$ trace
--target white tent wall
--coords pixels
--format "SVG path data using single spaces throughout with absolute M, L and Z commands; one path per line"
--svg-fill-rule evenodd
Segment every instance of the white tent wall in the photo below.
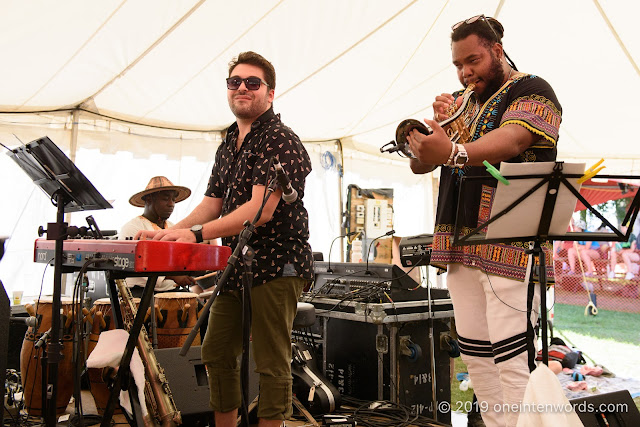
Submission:
M 81 114 L 76 124 L 78 128 L 75 163 L 104 197 L 111 202 L 113 209 L 72 213 L 65 216 L 69 225 L 86 226 L 85 216 L 92 215 L 102 230 L 117 230 L 129 219 L 141 213 L 141 209 L 127 203 L 131 195 L 144 189 L 151 176 L 166 175 L 174 184 L 188 186 L 192 191 L 192 196 L 177 205 L 171 219 L 177 221 L 186 215 L 202 200 L 220 137 L 218 133 L 175 131 L 106 120 L 89 114 Z M 432 229 L 433 220 L 432 211 L 433 201 L 430 196 L 431 175 L 416 176 L 411 173 L 406 161 L 368 155 L 347 147 L 341 156 L 338 142 L 305 143 L 314 167 L 307 181 L 304 200 L 310 218 L 310 241 L 313 251 L 322 252 L 328 260 L 331 241 L 341 233 L 341 196 L 346 196 L 346 185 L 354 184 L 364 188 L 394 188 L 394 219 L 399 235 L 417 234 Z M 9 236 L 5 256 L 0 264 L 0 276 L 8 291 L 21 289 L 27 297 L 50 293 L 52 289 L 52 267 L 43 278 L 45 265 L 33 263 L 33 247 L 39 226 L 55 220 L 56 210 L 48 198 L 29 178 L 8 155 L 0 157 L 0 179 L 5 208 L 0 212 L 0 236 Z M 47 135 L 67 154 L 71 156 L 72 117 L 72 113 L 51 115 L 0 115 L 0 141 L 12 148 Z M 340 260 L 340 243 L 336 242 L 331 255 L 332 261 Z M 344 169 L 344 178 L 340 180 L 339 171 Z
M 496 17 L 505 26 L 504 47 L 521 71 L 538 74 L 552 85 L 564 110 L 558 147 L 559 160 L 579 160 L 591 165 L 604 156 L 608 174 L 640 174 L 640 140 L 633 127 L 640 93 L 640 40 L 637 29 L 640 2 L 581 0 L 523 2 L 519 0 L 237 0 L 155 0 L 104 0 L 99 2 L 34 0 L 21 2 L 1 1 L 0 48 L 4 67 L 0 67 L 0 142 L 12 147 L 18 144 L 13 133 L 25 142 L 47 135 L 67 152 L 73 151 L 77 164 L 107 199 L 114 199 L 114 210 L 93 213 L 102 229 L 115 228 L 138 212 L 126 203 L 130 194 L 144 187 L 150 175 L 163 173 L 176 183 L 191 187 L 195 195 L 175 208 L 174 219 L 189 211 L 201 198 L 219 134 L 234 120 L 226 102 L 225 80 L 228 62 L 241 51 L 254 50 L 269 59 L 277 70 L 275 109 L 306 144 L 315 166 L 308 181 L 305 202 L 310 213 L 312 247 L 328 256 L 330 240 L 340 233 L 339 185 L 355 184 L 365 188 L 394 187 L 395 226 L 401 236 L 431 231 L 433 222 L 434 175 L 414 176 L 397 156 L 380 155 L 378 148 L 393 138 L 397 124 L 404 119 L 432 117 L 431 104 L 436 95 L 460 88 L 450 56 L 450 25 L 478 14 Z M 50 203 L 7 156 L 0 156 L 0 175 L 5 208 L 0 216 L 0 235 L 10 235 L 7 254 L 0 265 L 0 274 L 9 287 L 17 282 L 37 289 L 42 271 L 30 262 L 35 229 L 56 217 Z M 320 160 L 327 151 L 344 160 L 344 177 L 340 181 L 339 170 Z M 71 148 L 72 109 L 82 110 L 78 124 L 77 148 Z M 73 223 L 84 224 L 83 214 L 73 214 Z M 344 144 L 343 157 L 334 144 L 338 139 Z M 54 110 L 61 113 L 36 114 Z

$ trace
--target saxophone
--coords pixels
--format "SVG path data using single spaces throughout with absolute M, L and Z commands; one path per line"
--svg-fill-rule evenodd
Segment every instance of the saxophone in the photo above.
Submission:
M 157 360 L 145 328 L 143 325 L 140 334 L 138 338 L 137 345 L 145 370 L 145 395 L 157 420 L 159 420 L 161 426 L 175 426 L 182 423 L 181 415 L 175 404 L 164 370 L 160 365 Z M 124 280 L 120 279 L 116 281 L 119 292 L 119 296 L 122 309 L 124 326 L 126 330 L 130 330 L 133 324 L 137 310 L 132 297 L 131 293 Z
M 448 118 L 439 123 L 449 138 L 452 142 L 465 144 L 471 139 L 470 130 L 472 123 L 475 119 L 480 109 L 474 91 L 476 84 L 470 82 L 461 95 L 462 102 L 459 108 L 455 102 L 450 105 L 446 112 Z

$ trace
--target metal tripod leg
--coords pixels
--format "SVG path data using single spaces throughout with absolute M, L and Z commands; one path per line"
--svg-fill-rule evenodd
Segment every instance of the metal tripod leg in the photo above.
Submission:
M 319 423 L 315 419 L 302 404 L 295 395 L 292 398 L 292 403 L 313 427 L 321 427 Z M 252 402 L 248 406 L 248 413 L 250 413 L 256 408 L 258 404 L 259 396 L 256 396 Z M 241 416 L 239 416 L 237 422 L 238 427 L 241 421 Z
M 315 427 L 320 427 L 320 425 L 315 419 L 302 404 L 297 397 L 296 395 L 292 396 L 292 402 L 293 404 L 300 412 L 306 419 L 309 423 Z

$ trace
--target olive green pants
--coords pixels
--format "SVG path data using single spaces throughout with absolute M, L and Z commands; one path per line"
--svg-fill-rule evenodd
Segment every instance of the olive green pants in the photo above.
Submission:
M 291 331 L 297 308 L 297 302 L 307 281 L 297 277 L 281 277 L 252 289 L 251 295 L 252 305 L 252 333 L 253 355 L 259 377 L 260 395 L 258 407 L 258 417 L 271 420 L 287 420 L 292 414 L 291 336 Z M 240 371 L 240 358 L 242 350 L 242 295 L 240 291 L 232 291 L 219 294 L 211 307 L 207 331 L 202 344 L 202 361 L 207 367 L 210 389 L 210 404 L 213 410 L 219 412 L 227 412 L 240 407 L 242 403 Z

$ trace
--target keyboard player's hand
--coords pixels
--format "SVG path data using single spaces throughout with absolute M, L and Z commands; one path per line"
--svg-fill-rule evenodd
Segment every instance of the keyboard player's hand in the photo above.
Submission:
M 155 240 L 172 241 L 185 242 L 192 243 L 196 243 L 196 238 L 194 233 L 189 229 L 167 229 L 163 230 L 159 230 L 155 235 L 153 239 Z
M 189 287 L 196 284 L 196 282 L 193 277 L 185 275 L 180 275 L 182 276 L 166 276 L 165 279 L 169 279 L 174 281 L 176 283 L 176 287 L 180 287 L 184 288 L 189 289 Z
M 134 240 L 150 240 L 154 239 L 155 235 L 160 231 L 162 230 L 139 230 L 134 237 Z
M 189 229 L 165 229 L 161 230 L 148 231 L 146 230 L 140 231 L 135 235 L 136 239 L 144 240 L 147 239 L 169 241 L 187 242 L 192 243 L 196 243 L 196 238 L 193 232 Z

